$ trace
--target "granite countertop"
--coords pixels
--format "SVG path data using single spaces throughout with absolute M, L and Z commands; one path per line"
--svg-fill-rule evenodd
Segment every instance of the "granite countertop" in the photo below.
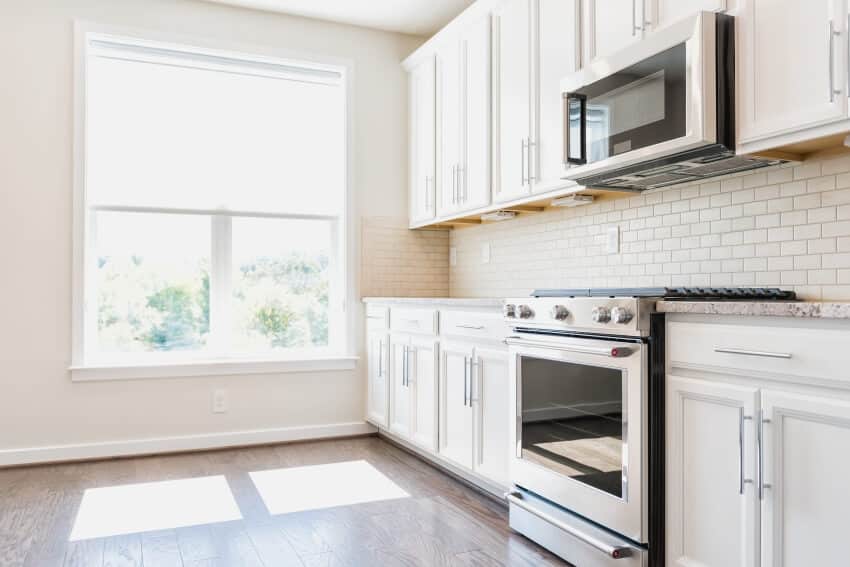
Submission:
M 504 298 L 458 298 L 424 297 L 365 297 L 361 299 L 365 303 L 398 304 L 429 306 L 434 306 L 445 305 L 450 306 L 481 307 L 501 307 L 504 302 Z
M 756 301 L 680 301 L 660 301 L 655 305 L 660 312 L 669 313 L 718 315 L 786 317 L 826 319 L 850 319 L 850 302 L 826 302 L 804 301 L 793 302 L 775 301 L 762 302 Z

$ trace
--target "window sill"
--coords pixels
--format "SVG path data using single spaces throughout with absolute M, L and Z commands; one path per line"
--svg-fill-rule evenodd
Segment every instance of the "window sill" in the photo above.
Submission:
M 272 360 L 232 360 L 194 361 L 178 363 L 119 365 L 90 365 L 70 367 L 71 380 L 75 382 L 196 377 L 231 375 L 294 373 L 353 370 L 358 362 L 358 356 L 327 356 L 319 358 L 307 358 Z

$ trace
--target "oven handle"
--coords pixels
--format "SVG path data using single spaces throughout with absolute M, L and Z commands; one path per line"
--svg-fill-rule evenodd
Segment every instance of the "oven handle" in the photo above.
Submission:
M 629 557 L 632 553 L 632 548 L 628 546 L 615 546 L 599 540 L 570 526 L 559 521 L 550 515 L 529 505 L 521 499 L 521 493 L 517 492 L 509 492 L 505 494 L 506 500 L 511 504 L 515 505 L 575 537 L 594 548 L 604 553 L 614 559 L 618 559 Z
M 566 345 L 562 343 L 547 341 L 533 340 L 529 340 L 514 336 L 506 337 L 504 342 L 510 346 L 524 346 L 538 348 L 547 348 L 570 352 L 603 356 L 611 358 L 617 358 L 628 357 L 635 351 L 631 348 L 622 346 L 608 347 L 597 347 L 574 345 Z

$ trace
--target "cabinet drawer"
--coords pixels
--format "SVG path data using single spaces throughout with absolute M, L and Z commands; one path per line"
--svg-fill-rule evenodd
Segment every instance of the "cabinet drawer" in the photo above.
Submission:
M 437 334 L 437 311 L 432 309 L 396 308 L 391 309 L 390 318 L 390 330 L 397 331 L 430 334 Z
M 668 326 L 668 355 L 671 365 L 678 363 L 705 366 L 729 368 L 738 370 L 845 381 L 850 381 L 847 371 L 850 360 L 850 330 L 791 327 L 717 324 L 685 322 L 671 322 Z
M 440 334 L 496 340 L 502 340 L 508 335 L 510 330 L 507 324 L 503 321 L 501 313 L 482 313 L 448 310 L 441 311 L 440 328 Z
M 371 305 L 367 305 L 366 310 L 367 330 L 373 330 L 388 328 L 389 308 L 385 306 Z

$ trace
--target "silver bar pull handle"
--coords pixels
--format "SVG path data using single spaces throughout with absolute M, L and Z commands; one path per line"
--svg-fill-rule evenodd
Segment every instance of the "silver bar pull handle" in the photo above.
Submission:
M 632 348 L 624 346 L 600 347 L 561 344 L 553 341 L 537 340 L 527 340 L 520 337 L 511 336 L 506 338 L 504 342 L 510 346 L 515 345 L 542 348 L 554 349 L 566 352 L 571 352 L 604 356 L 614 358 L 627 357 L 635 352 Z
M 517 492 L 510 492 L 505 494 L 505 497 L 508 502 L 530 513 L 560 529 L 603 553 L 613 559 L 619 559 L 631 556 L 633 548 L 626 546 L 617 546 L 609 544 L 579 530 L 558 520 L 545 512 L 527 504 L 522 499 L 521 493 Z
M 457 324 L 456 328 L 466 329 L 477 330 L 481 330 L 485 329 L 485 326 L 477 325 L 461 324 Z
M 379 361 L 378 376 L 380 378 L 384 377 L 384 340 L 379 340 L 379 358 L 378 363 Z
M 535 154 L 532 153 L 532 148 L 537 146 L 535 141 L 534 143 L 529 137 L 527 145 L 527 153 L 528 175 L 527 180 L 530 184 L 531 181 L 536 181 L 535 169 L 535 165 L 532 165 L 537 162 L 532 159 Z
M 467 390 L 468 368 L 467 363 L 469 358 L 465 356 L 464 359 L 464 373 L 463 386 L 464 390 L 463 394 L 464 405 L 466 408 L 468 397 Z
M 744 408 L 739 408 L 739 492 L 740 496 L 744 494 L 745 484 L 752 484 L 754 480 L 745 478 L 745 421 L 754 419 L 750 416 L 746 416 L 744 413 Z
M 783 359 L 791 359 L 793 354 L 787 353 L 782 353 L 763 351 L 758 351 L 725 347 L 715 347 L 714 352 L 718 353 L 760 357 Z
M 771 422 L 770 420 L 763 417 L 763 410 L 759 410 L 757 433 L 758 456 L 757 460 L 758 468 L 758 495 L 760 501 L 764 500 L 764 490 L 772 488 L 771 484 L 765 483 L 764 450 L 764 425 Z
M 402 362 L 401 385 L 406 387 L 406 361 L 407 351 L 406 347 L 403 347 L 402 352 Z
M 637 9 L 636 4 L 637 0 L 632 0 L 632 37 L 636 36 L 638 30 L 636 14 Z
M 834 103 L 835 95 L 841 94 L 841 90 L 835 88 L 834 73 L 835 75 L 835 55 L 834 51 L 835 37 L 841 35 L 841 32 L 834 29 L 834 24 L 831 19 L 828 23 L 829 42 L 828 43 L 829 55 L 828 59 L 829 65 L 829 101 Z
M 524 137 L 521 141 L 521 186 L 525 187 L 526 183 L 526 165 L 525 161 L 526 157 L 526 141 Z

